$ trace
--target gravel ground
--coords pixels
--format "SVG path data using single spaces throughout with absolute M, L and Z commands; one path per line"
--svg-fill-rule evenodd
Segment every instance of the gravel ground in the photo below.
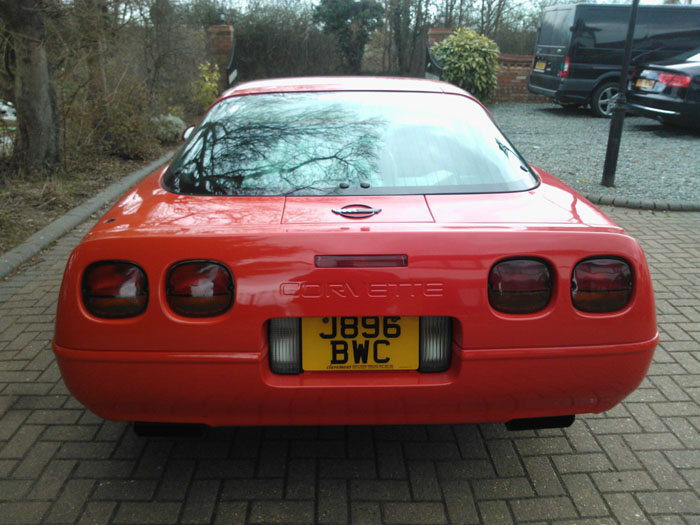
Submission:
M 492 105 L 490 109 L 505 133 L 529 162 L 548 171 L 586 196 L 622 197 L 633 200 L 676 203 L 681 202 L 700 204 L 700 134 L 663 125 L 651 119 L 629 116 L 625 118 L 614 189 L 601 185 L 610 121 L 593 117 L 588 109 L 565 109 L 553 104 L 502 103 Z

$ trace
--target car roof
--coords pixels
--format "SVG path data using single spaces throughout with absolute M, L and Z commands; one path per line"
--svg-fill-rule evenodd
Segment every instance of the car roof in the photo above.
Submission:
M 259 80 L 244 83 L 225 91 L 220 98 L 244 95 L 274 93 L 303 92 L 354 91 L 378 91 L 443 93 L 465 95 L 473 99 L 471 95 L 453 85 L 443 82 L 423 79 L 411 78 L 383 77 L 329 77 L 303 77 Z

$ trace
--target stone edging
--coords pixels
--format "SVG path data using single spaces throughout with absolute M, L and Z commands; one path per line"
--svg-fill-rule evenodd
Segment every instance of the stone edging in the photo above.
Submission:
M 619 197 L 608 195 L 590 194 L 584 196 L 590 201 L 595 204 L 608 205 L 635 209 L 652 210 L 679 211 L 700 211 L 700 202 L 684 201 L 656 201 L 644 199 L 638 199 L 626 197 Z

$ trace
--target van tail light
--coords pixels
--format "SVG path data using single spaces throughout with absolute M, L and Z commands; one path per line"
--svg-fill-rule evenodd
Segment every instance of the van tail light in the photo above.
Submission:
M 574 269 L 571 284 L 571 296 L 574 307 L 584 312 L 601 313 L 617 311 L 627 306 L 631 298 L 633 289 L 633 278 L 630 266 L 623 260 L 612 258 L 595 258 L 579 262 Z
M 277 318 L 270 320 L 268 328 L 268 336 L 270 356 L 270 368 L 273 373 L 282 374 L 298 374 L 302 372 L 301 363 L 301 318 Z
M 146 310 L 148 299 L 148 289 L 147 278 L 143 270 L 138 266 L 132 263 L 119 261 L 102 261 L 90 265 L 85 271 L 82 281 L 82 292 L 83 302 L 88 312 L 96 317 L 107 318 L 125 318 L 137 316 Z
M 660 73 L 657 78 L 657 81 L 662 83 L 669 87 L 682 88 L 686 88 L 690 85 L 691 79 L 689 76 L 684 75 L 680 75 L 668 73 Z
M 536 312 L 545 308 L 551 299 L 553 283 L 549 267 L 545 262 L 535 259 L 510 259 L 498 263 L 491 269 L 488 282 L 488 292 L 489 302 L 493 308 L 500 312 L 514 314 L 523 314 Z
M 450 317 L 428 316 L 420 317 L 420 357 L 419 372 L 441 372 L 447 370 L 450 366 L 452 354 L 452 321 Z
M 209 261 L 186 261 L 177 264 L 171 268 L 167 279 L 166 290 L 167 301 L 169 306 L 176 314 L 186 317 L 209 317 L 222 314 L 228 310 L 233 303 L 234 293 L 233 279 L 228 269 L 220 263 Z
M 569 78 L 570 66 L 570 59 L 567 55 L 560 67 L 560 71 L 558 73 L 558 77 L 564 79 Z

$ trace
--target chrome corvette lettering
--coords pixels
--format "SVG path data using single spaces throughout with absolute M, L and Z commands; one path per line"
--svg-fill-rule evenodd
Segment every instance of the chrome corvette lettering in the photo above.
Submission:
M 291 282 L 285 282 L 280 285 L 280 295 L 305 298 L 309 299 L 316 298 L 358 298 L 362 297 L 381 298 L 405 298 L 428 297 L 442 297 L 444 293 L 444 282 L 376 282 L 359 284 L 339 283 Z

